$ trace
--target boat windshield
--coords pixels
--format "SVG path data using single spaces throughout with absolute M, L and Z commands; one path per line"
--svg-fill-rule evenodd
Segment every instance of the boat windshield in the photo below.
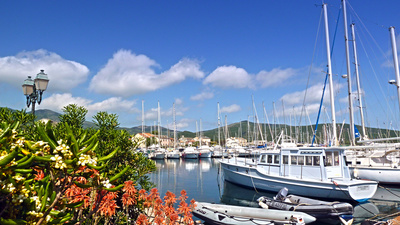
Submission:
M 342 172 L 339 150 L 331 150 L 325 152 L 324 162 L 326 169 L 328 179 L 329 178 L 337 177 L 341 177 L 343 176 Z

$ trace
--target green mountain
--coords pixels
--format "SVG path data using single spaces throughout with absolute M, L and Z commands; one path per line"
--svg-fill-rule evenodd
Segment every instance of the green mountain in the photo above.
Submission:
M 220 134 L 221 140 L 224 140 L 225 134 L 229 137 L 242 137 L 248 140 L 252 140 L 255 138 L 254 134 L 258 133 L 257 139 L 261 140 L 260 130 L 262 131 L 264 140 L 272 141 L 271 132 L 276 138 L 280 134 L 282 130 L 293 137 L 299 135 L 298 139 L 302 142 L 311 142 L 312 139 L 313 129 L 315 129 L 315 125 L 309 126 L 302 126 L 298 127 L 281 124 L 260 124 L 258 128 L 253 122 L 242 121 L 239 122 L 220 127 Z M 372 139 L 376 138 L 399 137 L 398 131 L 388 130 L 377 128 L 366 128 L 368 137 Z M 46 109 L 35 110 L 35 113 L 37 120 L 44 119 L 49 119 L 56 122 L 60 122 L 59 117 L 62 114 Z M 323 139 L 327 132 L 329 125 L 325 124 L 319 124 L 317 132 L 317 140 L 320 144 L 322 139 Z M 349 140 L 350 127 L 347 123 L 343 127 L 338 124 L 337 131 L 342 133 L 340 137 L 343 140 Z M 202 131 L 202 136 L 206 136 L 210 138 L 214 141 L 218 141 L 218 128 Z M 132 128 L 121 127 L 118 129 L 125 129 L 131 134 L 142 133 L 142 126 L 130 127 Z M 196 136 L 196 133 L 188 131 L 177 131 L 177 137 L 180 138 L 183 134 L 183 136 L 192 138 Z M 173 131 L 162 126 L 161 130 L 163 135 L 168 135 L 169 137 L 173 137 Z M 149 133 L 152 131 L 156 133 L 157 129 L 151 126 L 145 126 L 145 132 Z M 93 127 L 96 125 L 92 122 L 86 121 L 84 124 L 84 128 Z M 361 127 L 357 126 L 358 130 L 361 131 Z

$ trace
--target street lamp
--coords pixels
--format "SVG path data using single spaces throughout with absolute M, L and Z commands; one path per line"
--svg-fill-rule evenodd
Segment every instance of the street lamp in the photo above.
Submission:
M 47 74 L 44 73 L 44 70 L 41 70 L 37 75 L 35 79 L 33 81 L 29 75 L 28 77 L 24 82 L 22 86 L 24 95 L 26 96 L 27 100 L 27 106 L 29 109 L 29 107 L 32 102 L 32 114 L 35 115 L 35 105 L 36 101 L 39 105 L 41 103 L 42 97 L 43 92 L 47 89 L 47 87 L 49 80 Z

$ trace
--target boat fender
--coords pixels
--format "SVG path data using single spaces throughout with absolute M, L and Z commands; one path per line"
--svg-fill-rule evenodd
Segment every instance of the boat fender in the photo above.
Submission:
M 259 204 L 262 208 L 267 209 L 269 208 L 268 205 L 261 201 L 260 200 Z

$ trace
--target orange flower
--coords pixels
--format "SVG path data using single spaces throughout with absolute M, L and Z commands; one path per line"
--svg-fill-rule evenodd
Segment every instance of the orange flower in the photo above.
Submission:
M 127 193 L 124 193 L 122 196 L 122 202 L 125 207 L 128 206 L 136 204 L 136 199 L 131 196 Z
M 140 191 L 139 189 L 139 200 L 145 200 L 147 198 L 147 194 L 145 189 L 141 189 Z
M 154 220 L 155 225 L 156 224 L 160 224 L 158 225 L 164 224 L 164 218 L 161 216 L 156 216 Z
M 99 210 L 101 215 L 108 216 L 113 216 L 115 213 L 116 208 L 120 208 L 116 205 L 116 200 L 113 199 L 117 196 L 115 195 L 117 194 L 110 192 L 106 195 L 104 196 L 100 204 Z
M 146 215 L 144 214 L 140 214 L 137 219 L 136 222 L 137 225 L 150 225 L 150 224 Z
M 133 194 L 134 196 L 137 192 L 137 191 L 134 185 L 133 181 L 126 181 L 124 184 L 124 188 L 122 190 L 127 193 L 133 197 Z
M 34 180 L 42 180 L 44 178 L 44 174 L 43 170 L 35 169 L 34 170 L 38 173 L 34 174 L 35 176 Z
M 176 203 L 176 199 L 177 201 L 175 194 L 169 191 L 167 191 L 165 197 L 164 195 L 164 199 L 165 205 L 171 206 Z

